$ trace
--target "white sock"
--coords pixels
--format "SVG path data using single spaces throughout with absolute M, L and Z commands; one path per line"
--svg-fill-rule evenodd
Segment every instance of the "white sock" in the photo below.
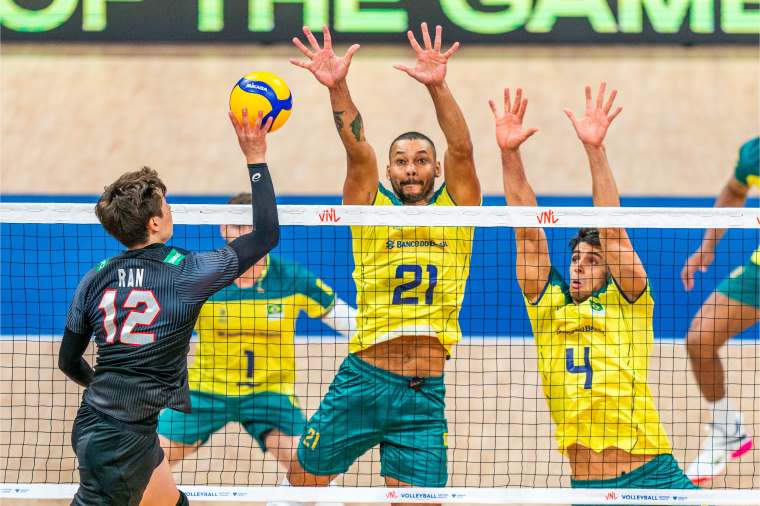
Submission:
M 720 427 L 727 435 L 734 435 L 737 430 L 737 422 L 740 423 L 741 419 L 740 413 L 734 409 L 727 397 L 723 398 L 711 404 L 712 423 L 715 425 Z
M 287 476 L 283 477 L 279 484 L 279 486 L 290 486 L 290 484 L 287 478 Z

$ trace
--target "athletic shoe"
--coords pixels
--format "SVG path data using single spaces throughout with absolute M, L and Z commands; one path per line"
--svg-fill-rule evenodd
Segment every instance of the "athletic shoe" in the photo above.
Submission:
M 708 424 L 708 435 L 704 440 L 698 457 L 688 468 L 686 473 L 693 483 L 697 485 L 703 484 L 724 473 L 728 461 L 737 459 L 749 451 L 753 446 L 752 438 L 742 429 L 741 420 L 737 420 L 732 434 L 727 434 L 722 426 L 715 424 Z

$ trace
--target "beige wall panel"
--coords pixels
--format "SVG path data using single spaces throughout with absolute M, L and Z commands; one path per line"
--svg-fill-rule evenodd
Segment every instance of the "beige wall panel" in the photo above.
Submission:
M 336 194 L 341 190 L 345 159 L 332 122 L 327 93 L 307 72 L 289 65 L 286 58 L 298 52 L 287 47 L 263 46 L 119 46 L 103 47 L 4 45 L 2 50 L 2 146 L 0 182 L 4 193 L 96 193 L 122 172 L 147 164 L 159 170 L 173 194 L 227 194 L 247 188 L 240 154 L 226 115 L 228 91 L 239 76 L 256 69 L 274 71 L 288 81 L 295 95 L 294 113 L 287 127 L 271 137 L 269 158 L 279 194 Z M 500 171 L 487 98 L 499 96 L 504 85 L 525 87 L 530 100 L 526 124 L 542 129 L 523 149 L 529 176 L 540 194 L 589 194 L 590 182 L 583 153 L 561 108 L 569 106 L 579 111 L 583 104 L 582 85 L 606 79 L 620 90 L 619 102 L 625 109 L 609 134 L 608 149 L 621 191 L 627 194 L 714 195 L 733 167 L 739 143 L 758 133 L 758 60 L 755 48 L 599 48 L 471 47 L 462 49 L 450 65 L 448 80 L 471 125 L 479 171 L 485 193 L 501 193 Z M 360 51 L 350 72 L 350 85 L 365 122 L 368 138 L 377 150 L 384 169 L 387 145 L 398 132 L 414 129 L 429 133 L 441 146 L 443 142 L 426 89 L 390 66 L 395 62 L 411 62 L 411 51 L 401 47 L 369 47 Z
M 449 435 L 449 487 L 569 487 L 570 466 L 556 449 L 551 418 L 542 390 L 533 340 L 501 339 L 494 343 L 465 340 L 456 347 L 455 356 L 446 366 L 446 400 Z M 70 431 L 80 402 L 81 390 L 55 367 L 60 343 L 22 341 L 0 342 L 0 379 L 6 387 L 0 394 L 0 408 L 6 415 L 0 419 L 0 483 L 77 483 L 76 461 L 70 445 Z M 670 438 L 674 457 L 684 466 L 696 457 L 702 437 L 702 422 L 707 420 L 706 406 L 694 381 L 685 348 L 681 342 L 656 341 L 651 357 L 648 382 L 663 425 Z M 270 486 L 279 483 L 282 473 L 271 454 L 263 454 L 238 423 L 230 423 L 176 469 L 175 477 L 178 483 L 200 485 Z M 313 336 L 308 343 L 298 343 L 295 348 L 297 376 L 296 393 L 308 417 L 316 411 L 346 353 L 346 346 Z M 751 434 L 760 434 L 760 402 L 756 372 L 760 366 L 760 346 L 746 341 L 734 343 L 720 350 L 726 365 L 728 396 L 743 413 L 745 428 Z M 714 480 L 708 487 L 735 489 L 760 489 L 760 450 L 755 449 L 727 465 L 726 474 Z M 381 486 L 378 446 L 359 458 L 337 482 L 346 486 Z M 92 346 L 84 358 L 94 364 Z

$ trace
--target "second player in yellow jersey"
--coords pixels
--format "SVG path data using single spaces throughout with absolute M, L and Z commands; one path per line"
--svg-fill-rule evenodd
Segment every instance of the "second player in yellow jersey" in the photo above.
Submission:
M 523 293 L 537 348 L 538 365 L 544 392 L 555 426 L 555 436 L 560 451 L 568 458 L 572 472 L 571 486 L 578 488 L 652 488 L 679 489 L 694 488 L 671 454 L 670 444 L 660 420 L 656 404 L 647 384 L 648 367 L 654 344 L 653 325 L 654 304 L 645 270 L 624 228 L 583 228 L 570 242 L 571 257 L 568 283 L 552 265 L 547 238 L 543 228 L 515 228 L 517 280 Z M 619 196 L 603 143 L 608 128 L 621 109 L 612 111 L 616 90 L 606 102 L 604 82 L 594 104 L 590 87 L 586 87 L 586 112 L 578 120 L 569 109 L 565 110 L 587 154 L 593 182 L 593 199 L 596 206 L 619 207 Z M 497 141 L 502 153 L 503 183 L 508 204 L 512 206 L 537 206 L 535 194 L 526 177 L 519 148 L 536 130 L 521 127 L 528 101 L 518 89 L 513 103 L 506 89 L 503 113 L 491 102 L 496 122 Z

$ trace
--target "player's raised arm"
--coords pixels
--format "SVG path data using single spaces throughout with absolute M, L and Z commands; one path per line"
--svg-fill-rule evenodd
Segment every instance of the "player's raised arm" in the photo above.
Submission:
M 690 291 L 694 285 L 694 278 L 697 271 L 705 273 L 713 261 L 715 249 L 720 241 L 725 232 L 725 229 L 707 229 L 699 248 L 687 260 L 681 272 L 681 278 L 686 291 Z M 714 205 L 716 207 L 744 207 L 748 196 L 749 188 L 732 176 L 730 180 L 726 183 L 717 198 Z
M 618 90 L 613 90 L 605 102 L 606 82 L 601 82 L 597 97 L 593 99 L 590 85 L 585 87 L 585 111 L 583 116 L 576 118 L 570 109 L 564 109 L 585 149 L 589 161 L 592 177 L 592 189 L 594 205 L 600 207 L 620 207 L 619 192 L 606 155 L 606 150 L 603 144 L 608 128 L 621 111 L 621 107 L 612 110 Z M 630 301 L 637 300 L 647 287 L 647 274 L 624 228 L 600 228 L 600 239 L 610 273 L 617 282 L 626 298 Z
M 527 99 L 522 97 L 522 90 L 518 88 L 512 104 L 509 88 L 504 90 L 504 104 L 503 113 L 500 113 L 495 103 L 491 100 L 489 104 L 493 113 L 496 125 L 496 139 L 501 152 L 503 183 L 507 204 L 511 206 L 537 206 L 536 196 L 526 177 L 519 147 L 538 130 L 534 128 L 523 128 L 523 120 L 527 106 Z M 551 269 L 551 264 L 545 232 L 542 228 L 515 228 L 517 252 L 516 267 L 518 282 L 525 296 L 533 303 L 540 296 L 548 281 Z
M 422 23 L 421 28 L 424 47 L 420 46 L 412 31 L 407 32 L 409 42 L 416 55 L 416 63 L 414 68 L 394 64 L 394 68 L 404 72 L 427 87 L 433 101 L 438 121 L 447 142 L 447 148 L 444 157 L 444 175 L 449 193 L 459 205 L 481 205 L 481 191 L 475 168 L 472 143 L 469 130 L 463 114 L 446 83 L 445 79 L 448 59 L 459 49 L 459 43 L 455 42 L 447 51 L 442 52 L 442 26 L 436 26 L 435 36 L 432 42 L 426 23 Z
M 374 200 L 379 183 L 377 162 L 374 150 L 366 140 L 363 119 L 351 97 L 346 79 L 353 55 L 357 52 L 360 46 L 356 44 L 350 46 L 343 57 L 337 57 L 333 50 L 330 32 L 327 26 L 323 28 L 323 47 L 320 47 L 318 41 L 307 26 L 302 29 L 311 48 L 305 45 L 297 38 L 292 38 L 294 45 L 310 60 L 305 62 L 290 58 L 292 64 L 309 70 L 321 84 L 327 87 L 329 91 L 334 121 L 347 155 L 347 171 L 343 191 L 344 204 L 371 204 Z
M 183 273 L 178 282 L 177 288 L 180 295 L 186 302 L 201 302 L 218 290 L 228 285 L 262 258 L 278 244 L 280 231 L 274 190 L 266 161 L 266 136 L 271 126 L 272 118 L 263 123 L 263 112 L 259 111 L 254 121 L 249 118 L 247 109 L 243 108 L 241 124 L 231 111 L 229 117 L 235 130 L 241 149 L 246 159 L 252 196 L 253 228 L 252 232 L 242 235 L 223 248 L 207 253 L 189 255 L 183 263 Z

